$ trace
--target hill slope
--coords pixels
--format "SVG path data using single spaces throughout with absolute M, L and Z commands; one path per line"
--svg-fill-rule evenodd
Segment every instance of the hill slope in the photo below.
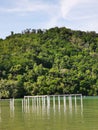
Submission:
M 4 40 L 0 39 L 0 94 L 2 98 L 17 97 L 22 97 L 25 95 L 48 94 L 60 94 L 81 93 L 84 95 L 98 95 L 98 34 L 94 32 L 90 32 L 74 31 L 70 29 L 64 27 L 60 28 L 56 27 L 48 30 L 43 31 L 39 29 L 37 31 L 33 29 L 31 31 L 27 29 L 21 34 L 13 34 L 9 36 Z

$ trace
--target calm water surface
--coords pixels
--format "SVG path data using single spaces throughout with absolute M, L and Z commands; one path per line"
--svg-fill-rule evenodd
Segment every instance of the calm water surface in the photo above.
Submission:
M 52 100 L 50 106 L 44 105 L 46 106 L 37 105 L 39 106 L 32 106 L 32 102 L 30 105 L 30 106 L 23 108 L 22 105 L 22 101 L 20 100 L 15 100 L 15 107 L 10 106 L 10 102 L 8 101 L 0 101 L 0 130 L 98 130 L 98 97 L 85 97 L 87 98 L 83 98 L 83 104 L 81 104 L 81 100 L 77 98 L 77 102 L 76 105 L 74 99 L 72 100 L 72 104 L 69 103 L 69 100 L 66 100 L 66 106 L 64 105 L 63 100 L 60 101 L 60 105 L 59 107 L 57 100 L 55 105 L 54 107 Z

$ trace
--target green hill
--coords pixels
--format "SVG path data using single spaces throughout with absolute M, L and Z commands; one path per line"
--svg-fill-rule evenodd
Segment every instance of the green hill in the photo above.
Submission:
M 22 97 L 25 95 L 59 94 L 81 93 L 84 95 L 98 95 L 98 34 L 94 32 L 73 31 L 64 27 L 60 28 L 56 27 L 48 30 L 44 30 L 38 29 L 39 30 L 31 29 L 33 30 L 27 29 L 20 34 L 13 34 L 13 33 L 4 40 L 0 39 L 0 95 L 2 98 L 17 97 Z

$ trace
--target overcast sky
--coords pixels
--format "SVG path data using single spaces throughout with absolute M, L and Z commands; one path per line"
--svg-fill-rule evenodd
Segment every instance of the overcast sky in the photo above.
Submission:
M 98 32 L 98 0 L 0 0 L 0 38 L 4 38 L 9 35 L 11 31 L 14 31 L 15 33 L 19 33 L 23 30 L 27 28 L 37 29 L 38 28 L 45 29 L 57 26 L 60 27 L 64 26 L 68 28 L 70 28 L 76 30 L 94 31 Z

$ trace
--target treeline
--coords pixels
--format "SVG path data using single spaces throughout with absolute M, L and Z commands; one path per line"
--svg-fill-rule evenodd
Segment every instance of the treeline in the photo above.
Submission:
M 73 30 L 64 27 L 60 28 L 56 27 L 48 30 L 42 30 L 40 29 L 36 31 L 33 28 L 31 32 L 30 29 L 26 29 L 25 31 L 20 34 L 15 34 L 11 31 L 11 35 L 4 40 L 0 39 L 0 97 L 3 98 L 18 97 L 16 98 L 22 97 L 25 95 L 31 95 L 54 94 L 60 94 L 81 93 L 84 95 L 98 95 L 98 34 L 94 32 L 73 31 Z

